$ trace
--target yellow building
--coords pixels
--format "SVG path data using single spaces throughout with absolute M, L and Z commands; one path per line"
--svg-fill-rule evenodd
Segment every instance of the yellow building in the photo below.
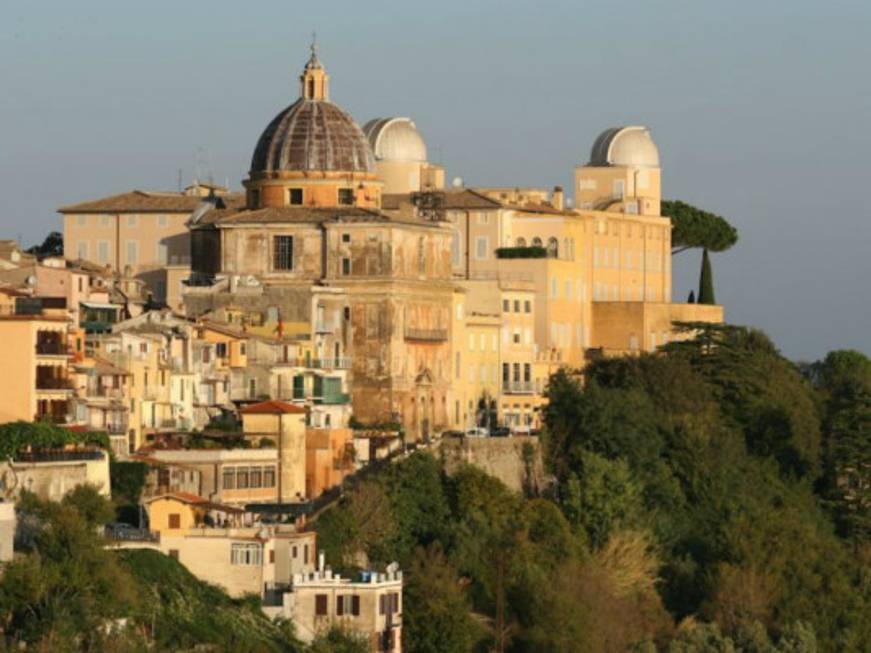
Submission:
M 296 405 L 280 401 L 270 400 L 247 406 L 241 410 L 243 431 L 247 439 L 257 446 L 261 446 L 261 440 L 269 440 L 278 450 L 278 484 L 277 493 L 279 502 L 302 502 L 307 498 L 306 483 L 306 474 L 307 462 L 305 409 Z
M 0 423 L 19 420 L 49 420 L 56 423 L 68 423 L 72 412 L 73 385 L 68 368 L 72 353 L 68 341 L 69 318 L 44 310 L 33 312 L 23 310 L 19 303 L 17 308 L 0 314 L 0 340 L 3 344 L 3 354 L 0 358 Z

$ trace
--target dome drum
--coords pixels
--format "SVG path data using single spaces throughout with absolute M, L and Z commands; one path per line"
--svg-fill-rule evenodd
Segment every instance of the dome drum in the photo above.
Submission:
M 590 156 L 590 166 L 616 166 L 646 168 L 658 168 L 660 164 L 658 149 L 647 128 L 643 126 L 626 126 L 610 128 L 604 131 L 599 135 L 593 145 Z

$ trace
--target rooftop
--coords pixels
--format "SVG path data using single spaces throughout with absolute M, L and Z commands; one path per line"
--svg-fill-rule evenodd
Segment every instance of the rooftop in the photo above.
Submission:
M 306 410 L 300 406 L 276 400 L 270 400 L 250 405 L 240 410 L 241 414 L 305 414 Z
M 198 196 L 175 192 L 167 192 L 134 190 L 128 192 L 65 206 L 57 210 L 61 213 L 176 213 L 189 214 L 202 204 L 205 198 Z M 228 193 L 217 197 L 226 206 L 232 207 L 245 206 L 245 196 L 241 193 Z

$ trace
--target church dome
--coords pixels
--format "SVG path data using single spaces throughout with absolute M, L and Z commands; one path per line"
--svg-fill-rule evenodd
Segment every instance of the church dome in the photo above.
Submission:
M 394 117 L 392 118 L 382 118 L 370 120 L 363 129 L 366 136 L 377 160 L 389 161 L 416 162 L 423 163 L 427 161 L 427 154 L 426 145 L 415 124 L 411 119 L 404 117 Z
M 335 171 L 372 173 L 375 169 L 373 154 L 365 135 L 350 115 L 331 102 L 321 99 L 308 99 L 303 97 L 280 113 L 266 128 L 257 143 L 251 163 L 251 173 L 275 173 L 285 171 Z
M 590 156 L 590 166 L 617 166 L 658 168 L 660 165 L 658 149 L 652 138 L 648 129 L 643 126 L 626 126 L 607 129 L 600 134 L 593 145 Z

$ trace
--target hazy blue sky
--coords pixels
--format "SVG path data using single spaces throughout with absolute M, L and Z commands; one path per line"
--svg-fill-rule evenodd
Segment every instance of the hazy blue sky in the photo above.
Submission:
M 567 185 L 576 164 L 586 161 L 593 139 L 605 127 L 627 123 L 648 125 L 661 150 L 665 197 L 681 198 L 729 217 L 742 236 L 736 249 L 713 257 L 717 294 L 731 322 L 763 327 L 791 358 L 816 358 L 831 348 L 852 347 L 871 353 L 871 71 L 871 2 L 827 0 L 623 2 L 612 0 L 533 2 L 488 1 L 398 2 L 17 2 L 5 0 L 0 11 L 0 235 L 32 243 L 60 225 L 57 206 L 135 188 L 173 189 L 181 168 L 186 183 L 199 167 L 239 188 L 259 132 L 279 110 L 297 98 L 297 77 L 306 59 L 311 30 L 318 30 L 322 59 L 332 77 L 332 97 L 361 123 L 381 115 L 413 116 L 429 144 L 431 156 L 470 184 Z M 675 262 L 674 298 L 683 298 L 696 283 L 698 254 L 688 251 Z

